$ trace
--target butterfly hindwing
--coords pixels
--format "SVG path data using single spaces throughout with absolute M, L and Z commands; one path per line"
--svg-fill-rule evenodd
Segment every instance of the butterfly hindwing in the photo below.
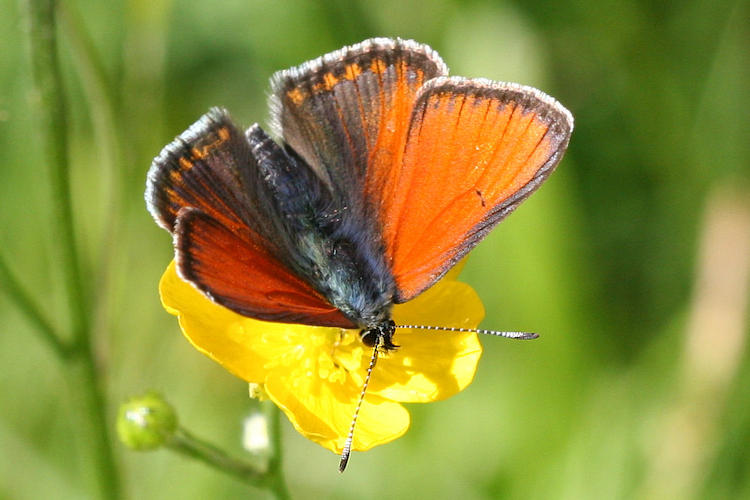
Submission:
M 186 208 L 180 211 L 175 230 L 175 240 L 177 267 L 182 278 L 192 283 L 216 302 L 240 314 L 262 320 L 307 324 L 320 326 L 352 327 L 353 323 L 328 302 L 304 280 L 300 278 L 257 241 L 257 235 L 247 228 L 232 230 L 198 209 Z
M 422 88 L 411 116 L 404 157 L 386 191 L 381 213 L 386 251 L 397 285 L 396 302 L 407 301 L 428 288 L 470 250 L 501 220 L 542 183 L 558 163 L 566 149 L 573 124 L 571 114 L 553 99 L 535 89 L 518 85 L 452 77 L 433 79 Z

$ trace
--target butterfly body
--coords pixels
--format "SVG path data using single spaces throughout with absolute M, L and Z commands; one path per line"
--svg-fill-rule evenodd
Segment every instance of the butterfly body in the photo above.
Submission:
M 562 157 L 572 128 L 572 116 L 557 102 L 537 90 L 513 84 L 449 77 L 444 63 L 429 47 L 405 40 L 372 39 L 277 74 L 272 78 L 272 126 L 280 142 L 269 137 L 256 123 L 243 133 L 222 109 L 213 109 L 166 147 L 154 161 L 148 175 L 146 200 L 155 221 L 173 235 L 178 274 L 214 301 L 238 313 L 262 320 L 360 329 L 364 344 L 393 350 L 392 305 L 410 300 L 436 282 L 547 177 Z
M 275 213 L 267 214 L 280 224 L 275 233 L 290 238 L 285 243 L 286 264 L 292 267 L 300 274 L 309 278 L 315 288 L 359 328 L 369 328 L 388 320 L 395 286 L 384 260 L 383 245 L 373 230 L 368 227 L 368 219 L 359 216 L 363 208 L 344 203 L 342 199 L 335 196 L 314 172 L 289 148 L 282 150 L 256 126 L 251 128 L 250 141 L 257 144 L 255 153 L 273 191 L 272 205 L 276 207 Z

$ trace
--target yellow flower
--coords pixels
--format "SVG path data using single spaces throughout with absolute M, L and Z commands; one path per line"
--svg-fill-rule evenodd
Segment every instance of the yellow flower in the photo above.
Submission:
M 173 261 L 163 275 L 159 287 L 163 305 L 168 312 L 177 316 L 183 333 L 196 348 L 242 379 L 260 385 L 275 404 L 282 409 L 297 430 L 306 437 L 337 453 L 342 450 L 371 356 L 371 348 L 363 346 L 357 330 L 266 322 L 244 317 L 212 302 L 188 283 L 178 278 Z M 352 449 L 365 450 L 400 437 L 409 428 L 410 416 L 400 402 L 429 402 L 447 398 L 463 389 L 472 381 L 482 349 L 475 333 L 438 332 L 421 330 L 397 329 L 393 341 L 401 347 L 379 357 L 358 419 Z M 475 328 L 484 316 L 483 305 L 472 288 L 455 280 L 459 270 L 454 270 L 436 285 L 412 301 L 393 307 L 393 318 L 396 324 L 419 324 Z

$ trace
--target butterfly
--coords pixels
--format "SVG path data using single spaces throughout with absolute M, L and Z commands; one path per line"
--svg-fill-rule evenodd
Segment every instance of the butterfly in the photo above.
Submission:
M 551 174 L 566 150 L 573 127 L 573 115 L 555 100 L 538 90 L 517 84 L 449 76 L 441 57 L 429 47 L 410 40 L 375 38 L 344 48 L 274 75 L 271 80 L 271 136 L 256 123 L 243 132 L 224 109 L 213 108 L 162 150 L 149 169 L 145 198 L 156 223 L 172 234 L 178 275 L 213 301 L 243 316 L 268 321 L 357 329 L 364 344 L 374 348 L 372 366 L 378 351 L 395 350 L 396 325 L 390 317 L 393 304 L 406 303 L 436 283 Z

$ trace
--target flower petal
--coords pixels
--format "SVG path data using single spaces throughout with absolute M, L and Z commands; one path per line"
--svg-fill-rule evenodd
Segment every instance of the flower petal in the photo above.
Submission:
M 388 399 L 403 402 L 428 402 L 447 398 L 465 388 L 473 379 L 482 350 L 477 334 L 413 329 L 397 329 L 393 340 L 400 348 L 380 359 L 373 374 L 371 385 L 372 392 Z M 454 327 L 476 328 L 484 315 L 484 307 L 472 288 L 464 283 L 444 279 L 417 298 L 394 308 L 393 314 L 396 324 L 425 324 Z
M 269 396 L 285 413 L 299 433 L 336 453 L 341 453 L 347 435 L 351 424 L 351 420 L 361 388 L 356 386 L 350 378 L 345 384 L 332 384 L 319 377 L 293 371 L 281 376 L 274 374 L 268 378 L 266 389 Z M 363 403 L 357 422 L 351 449 L 363 451 L 398 438 L 406 432 L 410 423 L 409 412 L 401 405 L 368 393 Z
M 167 311 L 178 316 L 182 332 L 196 348 L 245 380 L 263 385 L 269 396 L 286 414 L 297 430 L 308 438 L 337 453 L 342 451 L 369 361 L 369 350 L 362 345 L 356 331 L 259 321 L 239 315 L 214 303 L 178 276 L 172 261 L 159 283 L 162 302 Z M 365 450 L 398 438 L 409 428 L 409 413 L 398 402 L 425 402 L 445 398 L 459 391 L 471 382 L 482 350 L 475 334 L 404 329 L 398 329 L 394 338 L 401 347 L 397 351 L 381 356 L 374 370 L 370 388 L 360 411 L 352 449 Z M 452 272 L 432 288 L 408 303 L 394 307 L 394 320 L 399 324 L 428 324 L 444 326 L 476 327 L 484 313 L 481 303 L 470 286 L 454 281 L 458 270 Z
M 268 331 L 268 324 L 273 328 L 287 328 L 291 325 L 275 324 L 253 320 L 237 314 L 224 307 L 212 302 L 191 285 L 183 280 L 177 275 L 174 261 L 172 261 L 161 278 L 159 286 L 162 303 L 168 312 L 178 316 L 180 326 L 183 333 L 196 349 L 219 363 L 232 373 L 249 382 L 263 383 L 266 375 L 265 363 L 268 358 L 260 347 L 265 345 L 262 341 L 263 333 Z

